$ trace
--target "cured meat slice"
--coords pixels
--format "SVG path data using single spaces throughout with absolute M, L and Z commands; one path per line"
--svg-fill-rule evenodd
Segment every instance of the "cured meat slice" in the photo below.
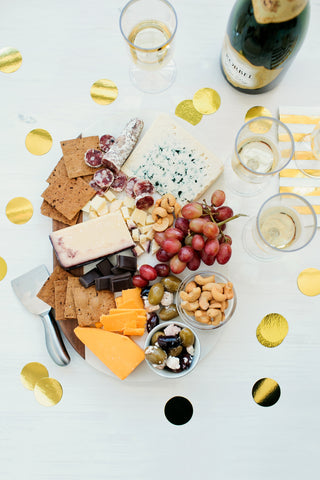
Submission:
M 110 187 L 114 179 L 114 174 L 110 169 L 106 168 L 105 169 L 101 169 L 94 173 L 92 181 L 97 185 L 100 189 L 105 190 Z
M 104 155 L 104 159 L 113 163 L 120 169 L 121 167 L 129 156 L 136 144 L 138 140 L 144 125 L 143 121 L 137 118 L 134 118 L 129 121 L 124 129 L 120 135 L 115 141 L 111 147 Z
M 102 165 L 110 170 L 116 175 L 119 173 L 119 169 L 112 161 L 108 160 L 107 159 L 103 157 L 102 160 Z
M 91 149 L 87 150 L 84 156 L 84 160 L 87 165 L 91 167 L 97 168 L 101 166 L 102 164 L 103 153 L 99 150 L 95 149 Z
M 97 194 L 101 196 L 104 195 L 105 191 L 105 189 L 101 189 L 92 179 L 89 183 L 89 184 L 97 193 Z
M 119 174 L 114 175 L 114 180 L 110 187 L 112 189 L 117 192 L 121 192 L 122 191 L 126 188 L 127 182 L 127 176 L 125 173 L 121 172 L 117 173 Z
M 125 188 L 127 195 L 133 198 L 135 198 L 134 190 L 134 186 L 138 179 L 137 177 L 131 177 L 127 182 L 127 184 Z
M 102 136 L 101 136 L 99 141 L 100 145 L 100 149 L 105 153 L 108 151 L 115 141 L 115 137 L 114 137 L 111 135 L 106 134 Z
M 140 196 L 144 194 L 147 194 L 152 195 L 154 192 L 154 187 L 150 181 L 148 180 L 139 180 L 134 184 L 133 191 L 135 195 L 136 196 Z
M 154 199 L 151 195 L 147 194 L 145 194 L 138 196 L 136 199 L 136 208 L 143 210 L 148 210 L 154 203 Z

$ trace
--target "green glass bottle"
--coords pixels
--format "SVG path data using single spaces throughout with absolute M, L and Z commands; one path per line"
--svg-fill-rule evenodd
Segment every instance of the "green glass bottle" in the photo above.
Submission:
M 309 0 L 237 0 L 232 10 L 229 20 L 221 54 L 221 68 L 226 79 L 235 88 L 246 93 L 262 93 L 274 87 L 284 75 L 302 44 L 308 27 L 310 9 Z

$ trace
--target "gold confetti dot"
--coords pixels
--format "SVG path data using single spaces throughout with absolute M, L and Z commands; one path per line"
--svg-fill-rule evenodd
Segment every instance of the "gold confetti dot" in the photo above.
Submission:
M 0 259 L 0 281 L 3 280 L 7 273 L 7 265 L 5 261 L 1 256 Z
M 265 316 L 257 327 L 256 334 L 258 340 L 264 347 L 272 348 L 280 345 L 285 338 L 288 332 L 288 323 L 286 319 L 281 315 L 276 313 L 272 313 Z
M 113 81 L 106 79 L 100 79 L 93 84 L 90 91 L 91 96 L 93 100 L 97 103 L 101 105 L 107 105 L 113 102 L 117 98 L 118 94 L 118 89 L 116 85 Z
M 7 217 L 12 223 L 17 224 L 24 224 L 28 222 L 31 218 L 33 214 L 33 207 L 30 201 L 23 197 L 16 197 L 9 201 L 6 207 L 6 213 Z
M 280 387 L 276 381 L 270 378 L 262 378 L 255 383 L 252 389 L 252 396 L 255 402 L 261 406 L 265 406 L 266 407 L 274 405 L 278 401 L 280 397 L 281 393 Z
M 43 155 L 49 152 L 52 146 L 52 138 L 49 132 L 43 129 L 35 129 L 30 131 L 26 137 L 25 144 L 29 152 L 35 155 Z
M 262 106 L 255 106 L 250 108 L 247 112 L 245 116 L 245 123 L 258 117 L 272 117 L 271 112 L 266 108 Z M 249 127 L 252 132 L 257 133 L 265 133 L 269 131 L 272 126 L 272 122 L 265 119 L 260 119 L 252 123 L 251 123 Z
M 22 370 L 20 374 L 20 378 L 23 386 L 29 390 L 34 390 L 35 384 L 41 379 L 49 376 L 48 370 L 43 364 L 36 362 L 32 362 L 25 365 Z
M 195 93 L 193 97 L 193 103 L 196 110 L 202 114 L 212 114 L 218 110 L 221 104 L 221 100 L 220 96 L 217 91 L 210 88 L 202 88 Z
M 38 381 L 35 385 L 34 390 L 35 398 L 41 405 L 46 406 L 53 406 L 60 402 L 63 395 L 63 390 L 61 384 L 57 380 L 53 378 L 47 377 L 48 378 L 43 378 Z
M 12 73 L 19 69 L 22 63 L 22 56 L 20 52 L 16 49 L 12 47 L 5 47 L 1 49 L 0 50 L 0 71 L 4 72 L 5 73 Z
M 315 296 L 320 294 L 320 270 L 313 268 L 309 268 L 302 271 L 299 275 L 297 281 L 298 287 L 301 292 L 305 295 L 310 296 Z
M 199 111 L 195 109 L 194 105 L 192 100 L 184 100 L 178 104 L 175 111 L 175 115 L 179 117 L 193 125 L 197 125 L 201 120 L 203 116 Z

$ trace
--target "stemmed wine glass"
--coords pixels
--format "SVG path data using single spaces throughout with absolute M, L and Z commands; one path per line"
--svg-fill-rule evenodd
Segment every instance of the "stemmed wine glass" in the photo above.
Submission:
M 270 197 L 263 203 L 258 212 L 257 216 L 252 218 L 245 224 L 242 235 L 242 239 L 243 245 L 247 253 L 254 258 L 261 261 L 266 261 L 275 259 L 284 252 L 294 252 L 301 249 L 310 243 L 316 233 L 317 225 L 317 217 L 313 208 L 310 203 L 301 196 L 291 193 L 280 193 Z
M 235 140 L 234 152 L 231 161 L 231 165 L 227 162 L 226 169 L 227 186 L 235 193 L 242 196 L 251 196 L 257 194 L 262 191 L 267 182 L 276 174 L 280 172 L 290 161 L 294 155 L 294 139 L 288 127 L 280 121 L 274 118 L 261 116 L 253 119 L 244 124 L 239 131 Z M 287 139 L 286 143 L 278 141 L 284 134 Z
M 126 4 L 121 13 L 120 18 L 120 30 L 127 44 L 133 63 L 130 69 L 130 76 L 133 83 L 138 89 L 148 93 L 156 93 L 166 90 L 173 82 L 176 75 L 176 68 L 173 59 L 173 43 L 177 27 L 177 15 L 172 5 L 166 0 L 131 0 Z

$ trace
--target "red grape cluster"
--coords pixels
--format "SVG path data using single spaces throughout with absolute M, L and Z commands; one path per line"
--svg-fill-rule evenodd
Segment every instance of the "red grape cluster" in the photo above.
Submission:
M 229 235 L 224 234 L 225 227 L 227 222 L 239 217 L 242 214 L 234 215 L 231 207 L 223 206 L 225 199 L 225 193 L 221 190 L 217 190 L 212 194 L 210 206 L 205 200 L 201 203 L 197 202 L 192 202 L 184 205 L 181 212 L 182 216 L 175 219 L 175 226 L 169 228 L 163 232 L 157 232 L 154 238 L 161 248 L 157 251 L 156 256 L 159 262 L 168 262 L 172 273 L 177 274 L 183 272 L 186 267 L 193 272 L 198 269 L 202 260 L 207 265 L 212 265 L 216 261 L 220 264 L 224 264 L 228 262 L 232 253 L 231 245 L 232 241 Z

